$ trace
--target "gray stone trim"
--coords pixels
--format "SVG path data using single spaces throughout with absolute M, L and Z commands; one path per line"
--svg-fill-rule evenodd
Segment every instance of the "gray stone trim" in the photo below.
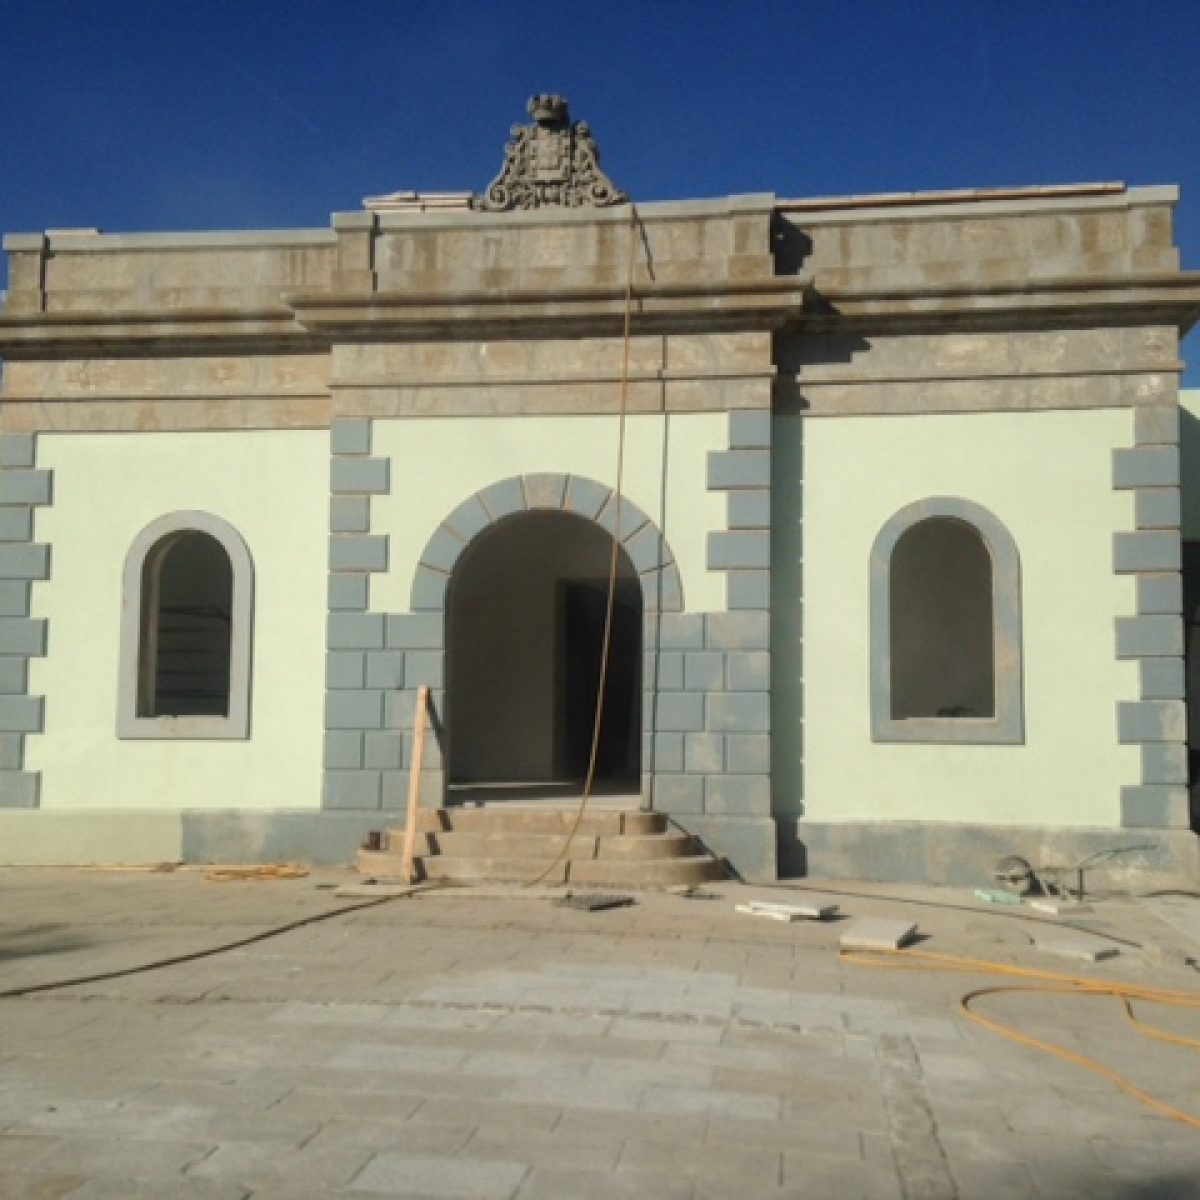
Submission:
M 250 736 L 250 710 L 254 572 L 250 553 L 239 532 L 226 521 L 208 512 L 185 510 L 163 515 L 145 527 L 134 539 L 126 555 L 122 576 L 122 614 L 117 707 L 117 736 L 123 739 L 176 740 L 244 740 Z M 230 564 L 232 580 L 229 693 L 229 707 L 227 716 L 183 716 L 143 717 L 139 712 L 139 688 L 146 669 L 147 622 L 151 615 L 143 612 L 143 598 L 153 599 L 154 587 L 143 586 L 148 573 L 155 579 L 163 550 L 179 535 L 193 532 L 205 533 L 221 544 Z
M 884 524 L 875 540 L 870 555 L 870 645 L 872 737 L 877 742 L 1018 744 L 1024 741 L 1020 563 L 1016 545 L 1005 526 L 986 508 L 959 497 L 931 497 L 914 502 L 899 511 Z M 896 720 L 891 715 L 891 661 L 890 576 L 892 553 L 901 536 L 920 522 L 936 518 L 954 519 L 972 527 L 982 539 L 990 555 L 992 571 L 995 715 L 992 719 L 928 717 Z
M 741 488 L 761 488 L 769 486 L 771 475 L 770 449 L 765 448 L 749 448 L 709 452 L 707 463 L 707 482 L 709 490 L 727 490 Z
M 330 533 L 368 533 L 370 528 L 370 498 L 366 496 L 349 495 L 330 497 Z
M 1178 572 L 1181 567 L 1181 553 L 1179 531 L 1138 531 L 1133 532 L 1118 532 L 1113 535 L 1114 570 L 1119 574 L 1137 574 L 1147 572 Z
M 368 608 L 369 588 L 369 577 L 364 573 L 331 573 L 328 578 L 328 611 L 346 610 L 364 612 Z
M 1128 786 L 1121 788 L 1121 823 L 1126 828 L 1187 829 L 1189 825 L 1189 809 L 1188 792 L 1186 786 L 1147 785 Z
M 1178 656 L 1183 654 L 1183 627 L 1180 618 L 1174 615 L 1116 617 L 1116 647 L 1117 657 L 1122 659 Z
M 331 490 L 335 495 L 356 494 L 387 494 L 389 490 L 389 460 L 380 458 L 353 457 L 336 457 L 331 459 L 330 482 Z
M 1176 488 L 1139 488 L 1134 491 L 1135 507 L 1135 525 L 1138 530 L 1157 529 L 1178 529 L 1181 525 L 1181 505 L 1180 490 Z
M 1181 614 L 1183 606 L 1182 577 L 1180 573 L 1140 573 L 1136 579 L 1137 601 L 1137 615 L 1172 614 Z
M 1136 660 L 1138 667 L 1139 701 L 1117 703 L 1118 741 L 1141 746 L 1138 779 L 1120 789 L 1121 824 L 1126 827 L 1171 829 L 1188 825 L 1186 719 L 1181 564 L 1181 510 L 1179 448 L 1180 417 L 1177 404 L 1157 404 L 1133 409 L 1134 445 L 1113 452 L 1113 489 L 1134 494 L 1134 529 L 1113 534 L 1113 570 L 1118 575 L 1134 575 L 1136 588 L 1136 614 L 1115 619 L 1115 657 Z
M 51 559 L 49 545 L 34 543 L 35 508 L 53 502 L 53 472 L 36 468 L 37 436 L 29 433 L 0 433 L 0 808 L 34 808 L 40 804 L 41 773 L 25 771 L 27 736 L 44 731 L 45 698 L 29 694 L 30 659 L 48 653 L 47 621 L 31 617 L 32 582 L 50 577 Z
M 421 555 L 410 595 L 412 612 L 439 612 L 444 609 L 446 585 L 459 559 L 473 539 L 496 522 L 530 511 L 558 511 L 596 521 L 611 532 L 618 502 L 614 490 L 587 478 L 554 473 L 539 473 L 496 481 L 458 505 L 432 534 Z M 679 612 L 683 605 L 683 589 L 677 566 L 665 538 L 647 515 L 627 498 L 621 498 L 621 543 L 640 578 L 646 612 Z
M 1114 449 L 1113 454 L 1113 488 L 1123 490 L 1146 487 L 1160 487 L 1179 486 L 1179 459 L 1177 445 L 1153 445 Z
M 1145 405 L 1134 408 L 1134 441 L 1137 446 L 1154 445 L 1162 445 L 1173 446 L 1178 445 L 1180 433 L 1180 413 L 1177 405 Z
M 371 453 L 372 443 L 372 424 L 369 419 L 359 418 L 336 418 L 331 421 L 330 430 L 330 450 L 332 455 L 365 455 Z

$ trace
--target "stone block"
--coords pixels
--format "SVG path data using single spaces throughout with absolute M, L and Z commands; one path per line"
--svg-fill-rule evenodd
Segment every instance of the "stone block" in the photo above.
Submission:
M 25 580 L 0 580 L 0 616 L 9 617 L 27 616 L 30 611 L 30 583 Z
M 382 805 L 384 809 L 400 811 L 406 809 L 408 800 L 409 774 L 407 770 L 389 771 L 383 772 L 382 793 Z M 419 780 L 418 800 L 421 808 L 435 808 L 443 805 L 445 798 L 445 779 L 443 771 L 423 769 Z
M 39 807 L 41 774 L 19 771 L 0 771 L 0 808 L 34 808 Z
M 769 650 L 770 640 L 770 615 L 766 612 L 709 613 L 705 618 L 705 646 L 712 649 L 735 650 Z
M 1135 508 L 1135 524 L 1137 529 L 1178 529 L 1181 524 L 1181 497 L 1179 488 L 1140 488 L 1134 492 Z
M 1114 569 L 1117 573 L 1160 572 L 1176 572 L 1180 570 L 1181 560 L 1180 540 L 1177 532 L 1134 531 L 1113 533 Z
M 44 701 L 42 697 L 32 696 L 0 696 L 0 730 L 15 733 L 38 733 L 42 731 L 44 719 Z
M 325 694 L 325 729 L 330 730 L 348 729 L 357 730 L 378 729 L 383 726 L 383 694 L 380 690 L 365 690 L 358 691 L 332 691 Z
M 684 653 L 677 651 L 659 651 L 644 655 L 644 686 L 653 690 L 672 691 L 684 690 Z
M 728 430 L 729 444 L 731 448 L 770 448 L 772 435 L 771 410 L 766 408 L 754 410 L 745 409 L 730 412 L 728 420 Z
M 405 654 L 401 651 L 373 651 L 366 655 L 366 687 L 384 690 L 393 690 L 404 687 L 405 671 Z
M 323 794 L 323 807 L 337 809 L 378 809 L 381 805 L 381 777 L 379 771 L 357 770 L 329 770 L 325 772 Z
M 364 612 L 368 606 L 369 598 L 369 577 L 365 574 L 334 574 L 329 576 L 327 588 L 328 608 L 332 611 L 353 611 Z
M 731 611 L 748 610 L 767 611 L 770 607 L 770 572 L 766 570 L 730 570 L 726 574 L 727 590 L 727 606 Z
M 330 498 L 330 531 L 334 533 L 368 533 L 370 528 L 370 498 L 366 496 L 335 496 Z
M 346 458 L 331 458 L 330 463 L 330 491 L 336 495 L 351 494 L 387 494 L 389 490 L 389 460 L 381 458 L 350 457 Z
M 1142 783 L 1149 785 L 1186 785 L 1188 781 L 1188 751 L 1186 745 L 1179 743 L 1160 742 L 1141 745 Z
M 679 571 L 673 563 L 661 569 L 644 572 L 640 577 L 643 593 L 643 601 L 646 613 L 663 612 L 679 612 L 683 607 L 683 594 Z
M 653 619 L 657 630 L 657 644 L 660 650 L 684 650 L 705 648 L 705 618 L 699 614 L 677 613 L 664 613 Z M 652 640 L 648 636 L 647 643 Z
M 33 536 L 33 508 L 28 506 L 0 506 L 0 542 L 30 542 Z
M 705 777 L 705 813 L 723 816 L 743 815 L 754 816 L 769 816 L 771 804 L 769 775 L 745 775 L 722 774 Z
M 0 655 L 14 655 L 41 656 L 46 653 L 47 643 L 47 622 L 42 619 L 33 619 L 21 617 L 0 617 Z
M 710 491 L 740 488 L 768 488 L 771 480 L 770 450 L 761 448 L 709 452 L 707 459 L 707 486 Z
M 684 654 L 684 688 L 688 691 L 710 692 L 722 690 L 725 686 L 724 673 L 724 655 L 717 651 L 689 651 Z
M 401 767 L 403 734 L 393 731 L 372 731 L 365 734 L 363 766 L 394 771 Z
M 1121 825 L 1127 828 L 1140 828 L 1187 829 L 1190 823 L 1188 793 L 1186 786 L 1154 785 L 1126 786 L 1121 789 Z
M 0 544 L 0 579 L 13 579 L 44 580 L 50 578 L 50 546 L 42 544 L 14 543 Z
M 361 689 L 365 683 L 365 654 L 360 651 L 329 651 L 326 656 L 326 687 L 332 689 Z
M 610 533 L 617 529 L 620 542 L 625 543 L 647 524 L 648 519 L 645 513 L 627 499 L 621 500 L 618 526 L 618 507 L 616 494 L 613 493 L 604 507 L 595 519 L 596 523 L 603 529 Z
M 466 544 L 492 524 L 492 518 L 476 496 L 472 496 L 460 505 L 442 522 Z
M 565 505 L 566 511 L 594 520 L 606 505 L 611 494 L 611 489 L 586 478 L 571 476 L 568 483 Z
M 1177 445 L 1180 439 L 1180 412 L 1177 405 L 1148 405 L 1135 407 L 1134 412 L 1134 439 L 1137 446 L 1152 445 Z
M 0 655 L 0 695 L 24 695 L 28 689 L 28 658 L 21 655 Z
M 524 476 L 523 483 L 527 509 L 540 509 L 561 510 L 564 504 L 567 481 L 567 475 L 555 473 L 539 473 Z
M 6 469 L 0 473 L 0 505 L 49 505 L 52 501 L 52 472 L 32 469 Z
M 416 689 L 401 691 L 392 691 L 384 693 L 384 729 L 414 729 L 414 718 L 416 706 Z
M 1180 617 L 1173 615 L 1125 617 L 1115 618 L 1117 658 L 1160 657 L 1177 656 L 1183 654 L 1183 625 Z
M 711 532 L 707 535 L 706 565 L 709 570 L 759 569 L 766 570 L 770 565 L 770 533 L 765 530 L 731 530 Z
M 771 524 L 771 493 L 767 488 L 730 490 L 727 494 L 727 524 L 730 529 L 751 528 L 769 528 Z
M 1183 742 L 1186 738 L 1186 709 L 1182 700 L 1149 700 L 1136 702 L 1118 702 L 1118 734 L 1120 744 L 1132 744 L 1152 742 Z
M 726 688 L 730 691 L 770 691 L 770 671 L 771 657 L 769 651 L 733 651 L 726 655 Z
M 444 683 L 444 654 L 439 651 L 406 651 L 405 676 L 408 686 L 414 687 L 420 684 L 425 684 L 432 688 L 441 688 Z
M 653 805 L 655 810 L 666 814 L 679 813 L 702 813 L 704 808 L 703 781 L 701 776 L 683 775 L 655 774 L 652 786 Z
M 340 612 L 330 614 L 327 619 L 327 644 L 329 650 L 383 649 L 384 644 L 384 618 L 381 614 Z
M 695 732 L 704 730 L 704 695 L 696 693 L 680 692 L 676 693 L 660 693 L 654 699 L 652 710 L 653 724 L 649 727 L 656 731 L 667 732 Z
M 636 572 L 642 574 L 660 567 L 669 560 L 664 538 L 652 523 L 647 522 L 623 545 Z
M 0 433 L 0 468 L 10 469 L 17 468 L 32 468 L 35 464 L 36 444 L 35 435 L 28 433 Z
M 0 733 L 0 771 L 9 771 L 20 770 L 24 764 L 24 750 L 25 736 L 20 733 Z
M 459 557 L 465 548 L 464 544 L 444 523 L 437 530 L 426 546 L 421 557 L 421 565 L 449 574 L 453 569 Z
M 388 537 L 381 535 L 343 535 L 330 535 L 329 542 L 329 570 L 334 571 L 386 571 L 388 562 Z
M 1128 448 L 1118 448 L 1113 451 L 1113 487 L 1120 490 L 1136 488 L 1177 486 L 1179 482 L 1179 452 L 1176 446 L 1155 446 Z
M 330 437 L 331 453 L 335 455 L 365 455 L 370 453 L 372 441 L 372 424 L 369 419 L 357 418 L 339 418 L 332 421 L 330 427 Z
M 389 649 L 441 649 L 443 642 L 443 618 L 441 614 L 429 613 L 414 613 L 388 616 L 386 628 L 387 645 Z
M 690 773 L 705 775 L 716 775 L 726 770 L 726 738 L 722 734 L 704 733 L 689 733 L 684 735 L 684 770 Z
M 360 769 L 363 765 L 363 744 L 364 734 L 360 731 L 332 730 L 325 733 L 324 748 L 324 765 L 326 769 Z
M 766 734 L 730 734 L 726 736 L 727 770 L 733 774 L 757 774 L 770 775 L 771 759 L 770 736 Z
M 510 478 L 495 483 L 476 494 L 491 517 L 493 521 L 525 511 L 525 498 L 520 478 Z
M 415 573 L 410 603 L 413 611 L 441 611 L 444 607 L 449 575 L 419 565 Z
M 915 936 L 917 929 L 916 924 L 908 921 L 879 918 L 863 918 L 854 922 L 839 939 L 842 950 L 892 950 L 901 948 Z
M 684 735 L 677 732 L 658 732 L 653 737 L 653 758 L 647 767 L 657 772 L 682 772 L 684 768 Z
M 1153 658 L 1140 660 L 1138 664 L 1140 676 L 1140 695 L 1143 700 L 1173 700 L 1182 699 L 1185 694 L 1185 676 L 1183 658 Z
M 733 733 L 753 733 L 770 731 L 770 709 L 769 696 L 764 693 L 713 693 L 707 697 L 705 729 L 712 732 Z
M 1157 574 L 1139 574 L 1136 579 L 1137 611 L 1139 615 L 1168 614 L 1178 614 L 1182 612 L 1183 603 L 1182 582 L 1181 574 L 1172 572 Z

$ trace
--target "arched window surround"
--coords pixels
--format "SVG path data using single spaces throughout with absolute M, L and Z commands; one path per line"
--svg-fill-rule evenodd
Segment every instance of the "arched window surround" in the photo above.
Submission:
M 870 555 L 870 666 L 872 739 L 877 742 L 992 744 L 1020 744 L 1024 742 L 1020 578 L 1019 558 L 1015 542 L 1003 523 L 984 507 L 958 497 L 931 497 L 914 502 L 891 516 L 877 535 Z M 893 551 L 902 536 L 915 525 L 933 518 L 953 519 L 971 526 L 980 536 L 991 560 L 995 712 L 993 717 L 917 717 L 900 720 L 892 718 L 891 622 L 890 581 Z
M 192 510 L 167 513 L 148 524 L 134 539 L 126 555 L 123 570 L 117 732 L 121 739 L 243 740 L 249 737 L 250 711 L 250 672 L 253 606 L 253 564 L 244 540 L 231 524 L 209 513 Z M 147 560 L 170 536 L 202 532 L 217 541 L 228 557 L 232 578 L 228 714 L 221 715 L 141 716 L 138 711 L 139 686 L 146 643 L 146 622 L 156 618 L 158 613 L 142 611 L 146 594 L 143 582 Z

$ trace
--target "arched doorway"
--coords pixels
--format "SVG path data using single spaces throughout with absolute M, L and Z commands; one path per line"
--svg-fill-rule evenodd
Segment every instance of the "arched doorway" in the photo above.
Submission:
M 611 536 L 594 522 L 560 510 L 530 510 L 500 521 L 476 536 L 454 564 L 447 595 L 446 765 L 448 786 L 462 789 L 495 786 L 541 790 L 578 788 L 586 774 L 598 688 L 611 547 Z M 641 769 L 642 643 L 642 585 L 627 551 L 619 549 L 612 643 L 597 767 L 596 791 L 637 792 Z

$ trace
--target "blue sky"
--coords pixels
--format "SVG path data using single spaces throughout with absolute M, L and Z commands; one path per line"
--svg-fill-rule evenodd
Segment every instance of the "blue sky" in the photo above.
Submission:
M 356 210 L 363 196 L 401 188 L 481 190 L 497 170 L 506 134 L 534 91 L 562 91 L 598 136 L 604 166 L 617 184 L 640 200 L 770 191 L 787 196 L 1114 180 L 1182 185 L 1176 228 L 1185 268 L 1200 269 L 1200 2 L 1177 0 L 674 0 L 643 4 L 456 0 L 4 0 L 0 5 L 0 230 L 95 225 L 107 231 L 322 226 L 333 211 Z M 1200 361 L 1200 334 L 1185 346 Z M 1199 361 L 1187 381 L 1200 387 Z

